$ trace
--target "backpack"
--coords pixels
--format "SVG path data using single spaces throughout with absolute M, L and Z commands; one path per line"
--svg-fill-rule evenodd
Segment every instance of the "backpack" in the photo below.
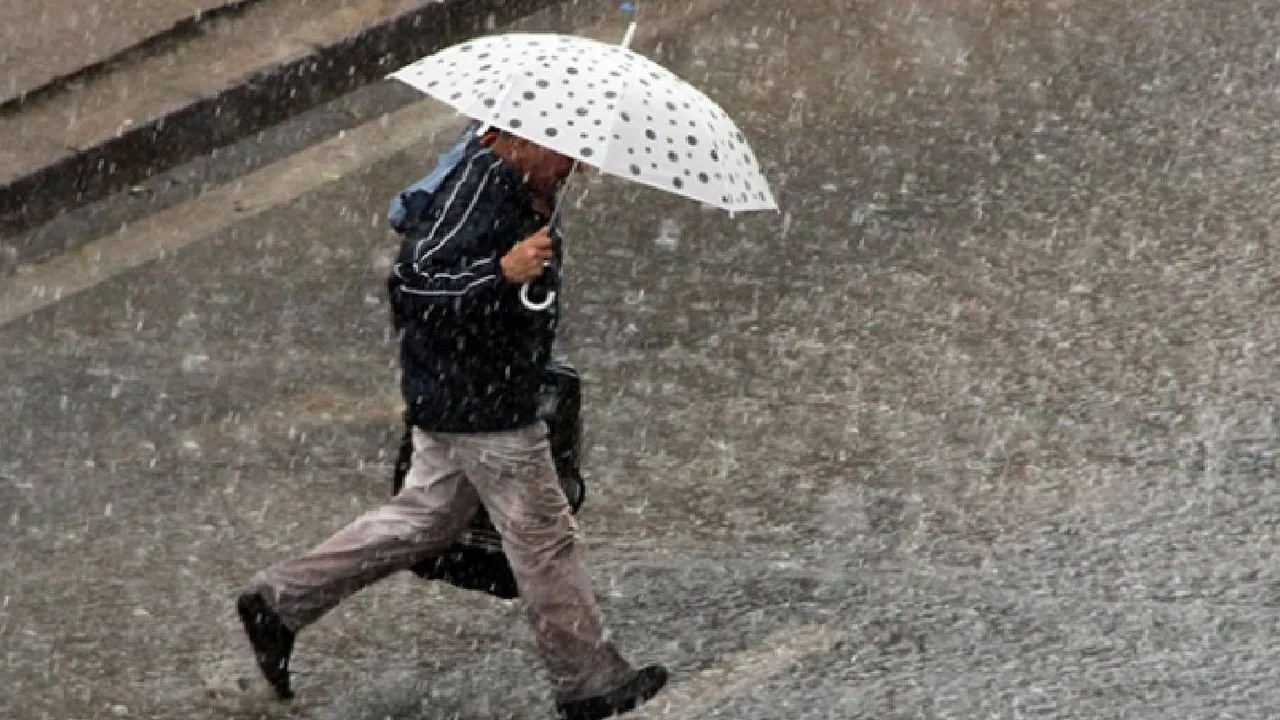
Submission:
M 439 156 L 437 166 L 423 178 L 404 189 L 393 198 L 388 209 L 388 221 L 394 231 L 403 235 L 411 232 L 423 221 L 423 213 L 433 195 L 443 182 L 462 160 L 473 143 L 478 142 L 477 133 L 481 127 L 480 123 L 472 121 L 451 147 Z

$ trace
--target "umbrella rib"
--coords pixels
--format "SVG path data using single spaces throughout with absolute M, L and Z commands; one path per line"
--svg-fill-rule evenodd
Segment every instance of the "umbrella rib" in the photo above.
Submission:
M 620 118 L 622 100 L 631 85 L 631 81 L 624 78 L 620 84 L 615 111 L 609 113 L 604 135 L 605 139 L 598 166 L 602 172 L 606 171 L 617 136 L 615 130 Z
M 512 79 L 518 77 L 518 73 L 514 72 L 509 72 L 506 78 L 506 85 L 501 94 L 495 98 L 495 108 L 500 109 L 504 106 L 508 97 L 516 85 L 517 80 Z M 479 113 L 480 117 L 475 118 L 481 121 L 481 126 L 477 132 L 477 136 L 483 135 L 489 131 L 494 126 L 488 118 L 492 113 Z M 461 113 L 465 115 L 469 115 L 469 113 Z
M 624 75 L 620 75 L 622 78 L 621 87 L 618 92 L 618 111 L 610 114 L 605 136 L 605 142 L 600 163 L 600 167 L 603 172 L 611 153 L 616 135 L 614 130 L 619 119 L 621 102 L 630 86 L 632 81 Z M 619 45 L 625 51 L 635 53 L 630 48 L 638 26 L 638 22 L 634 21 L 629 24 Z M 617 66 L 621 66 L 626 54 L 618 54 Z M 638 2 L 635 7 L 638 16 Z

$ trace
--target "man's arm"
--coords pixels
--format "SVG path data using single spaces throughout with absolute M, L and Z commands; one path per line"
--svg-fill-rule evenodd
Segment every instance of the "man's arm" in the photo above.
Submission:
M 395 264 L 392 271 L 398 282 L 399 298 L 410 312 L 423 311 L 434 305 L 455 304 L 489 297 L 502 283 L 498 252 L 476 256 L 477 239 L 491 230 L 504 201 L 506 190 L 501 187 L 497 175 L 499 160 L 489 155 L 480 154 L 472 158 L 464 169 L 462 176 L 449 192 L 445 205 L 427 233 L 413 242 L 412 251 Z

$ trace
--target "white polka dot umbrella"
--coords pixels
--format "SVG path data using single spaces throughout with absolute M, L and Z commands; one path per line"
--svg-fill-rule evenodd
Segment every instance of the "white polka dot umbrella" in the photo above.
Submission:
M 534 33 L 511 33 L 477 39 L 448 48 L 396 71 L 390 76 L 456 108 L 460 113 L 503 129 L 614 175 L 732 211 L 777 210 L 777 205 L 752 150 L 731 118 L 703 93 L 658 64 L 626 48 L 574 36 Z

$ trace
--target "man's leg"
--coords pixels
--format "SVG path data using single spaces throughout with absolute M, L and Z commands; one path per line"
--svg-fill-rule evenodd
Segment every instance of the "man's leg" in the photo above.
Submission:
M 665 669 L 649 668 L 637 673 L 608 638 L 578 541 L 578 528 L 555 471 L 544 422 L 512 432 L 451 436 L 459 462 L 479 494 L 503 539 L 504 551 L 512 567 L 538 646 L 562 709 L 585 703 L 625 710 L 651 697 L 667 679 Z M 605 717 L 600 713 L 567 714 L 574 717 Z
M 479 502 L 475 492 L 451 458 L 446 446 L 415 431 L 413 461 L 402 492 L 383 505 L 364 514 L 302 556 L 281 562 L 257 574 L 253 585 L 263 588 L 269 603 L 294 633 L 310 624 L 355 592 L 389 575 L 443 551 L 464 531 Z
M 254 576 L 251 591 L 241 596 L 237 604 L 264 673 L 282 698 L 290 696 L 287 667 L 294 635 L 359 590 L 395 572 L 405 569 L 446 549 L 467 526 L 480 500 L 445 445 L 415 430 L 413 458 L 404 490 L 384 505 L 366 513 L 305 554 L 270 567 Z

